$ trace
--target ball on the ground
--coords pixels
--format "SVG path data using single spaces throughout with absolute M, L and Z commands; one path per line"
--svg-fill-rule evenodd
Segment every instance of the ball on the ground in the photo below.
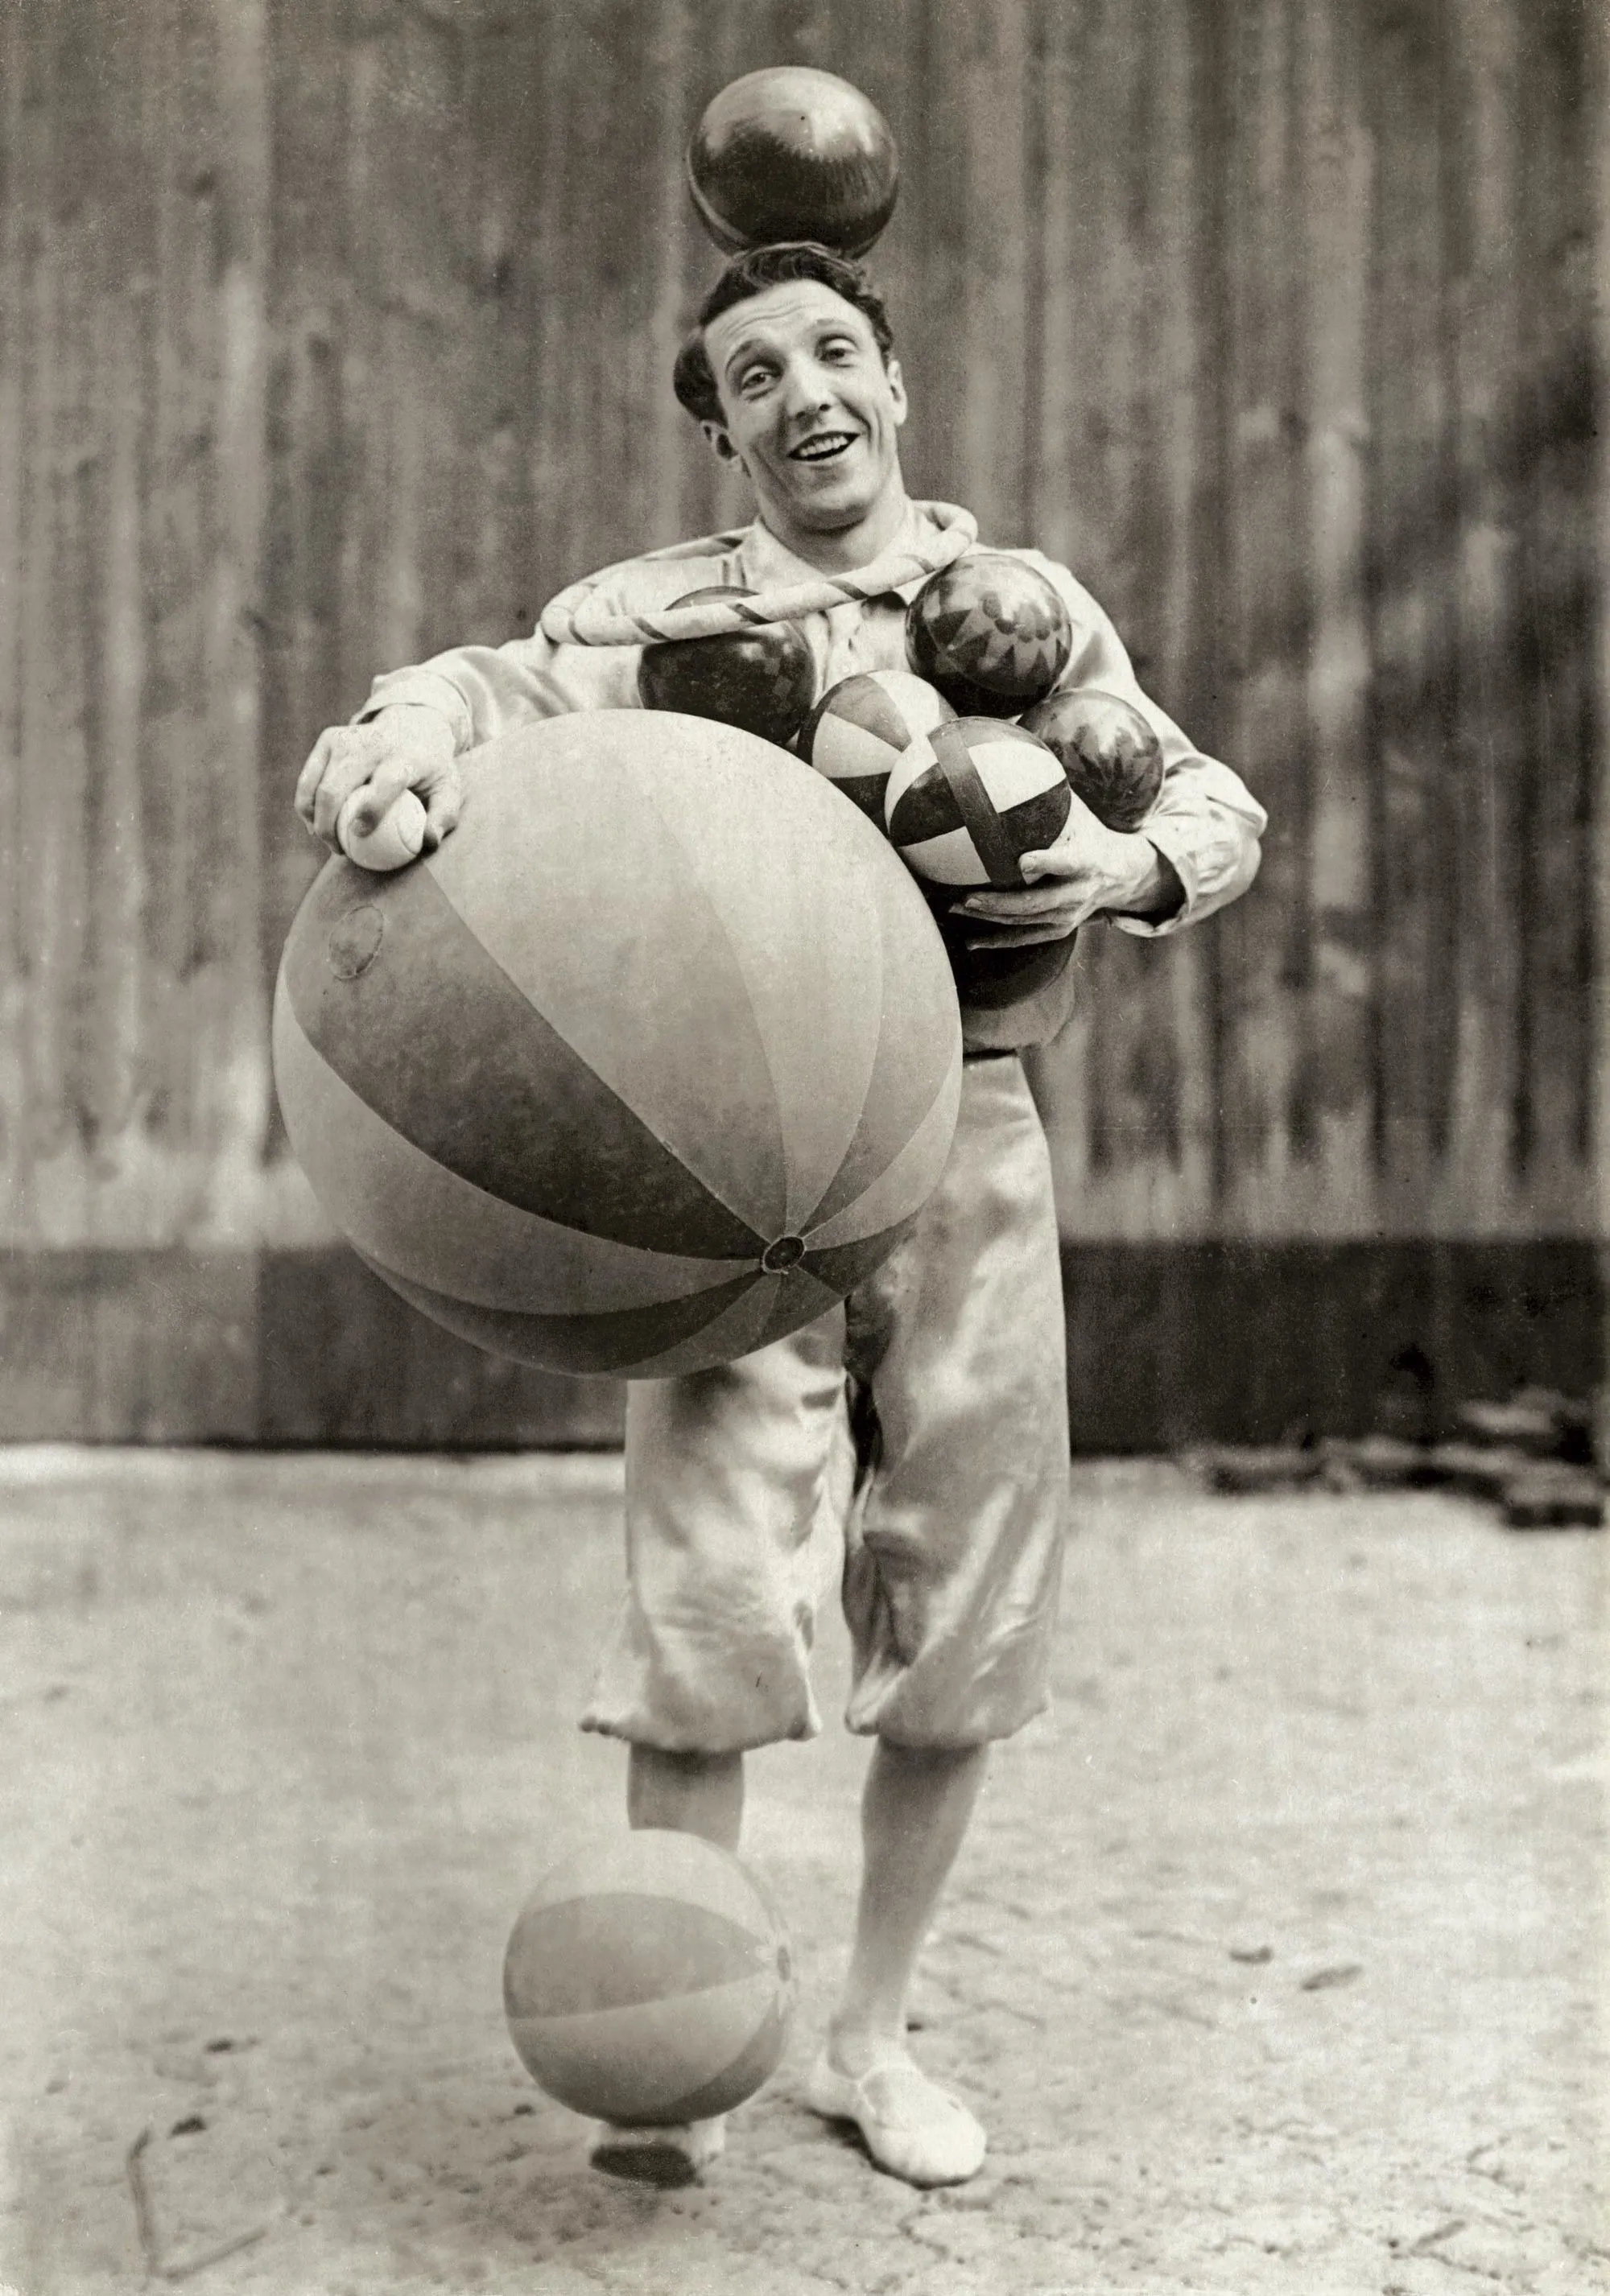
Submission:
M 807 720 L 795 743 L 801 755 L 883 829 L 885 824 L 885 795 L 890 775 L 900 754 L 915 741 L 957 714 L 933 687 L 907 670 L 882 669 L 855 674 L 829 688 Z
M 1123 698 L 1093 687 L 1080 687 L 1052 694 L 1024 714 L 1020 723 L 1044 741 L 1058 758 L 1075 795 L 1109 828 L 1129 833 L 1138 829 L 1156 802 L 1165 775 L 1162 743 L 1154 727 L 1139 710 Z
M 773 622 L 700 638 L 655 641 L 643 647 L 638 673 L 638 693 L 645 708 L 700 716 L 736 727 L 782 746 L 793 742 L 816 698 L 816 665 L 807 640 L 794 624 Z M 674 602 L 677 605 L 755 595 L 740 586 L 715 586 L 693 591 Z
M 333 858 L 306 897 L 283 952 L 274 1011 L 274 1069 L 291 1144 L 326 1212 L 377 1275 L 437 1323 L 492 1352 L 563 1372 L 658 1377 L 729 1361 L 817 1319 L 881 1262 L 920 1210 L 943 1169 L 960 1093 L 960 1018 L 941 941 L 918 889 L 881 836 L 804 762 L 744 733 L 685 716 L 620 709 L 541 720 L 485 746 L 467 760 L 460 826 L 414 867 L 381 878 Z
M 914 742 L 895 763 L 886 791 L 886 820 L 890 839 L 908 865 L 929 882 L 964 888 L 1023 886 L 1021 856 L 1049 847 L 1064 826 L 1072 808 L 1072 794 L 1059 762 L 1043 742 L 1015 726 L 984 718 L 958 718 Z
M 807 66 L 783 65 L 755 70 L 729 84 L 709 103 L 687 147 L 686 173 L 694 205 L 710 235 L 725 253 L 777 242 L 814 241 L 849 257 L 861 256 L 872 246 L 891 217 L 899 190 L 899 158 L 894 138 L 883 116 L 861 92 L 835 75 Z
M 960 714 L 1014 718 L 1048 693 L 1069 660 L 1072 633 L 1067 606 L 1054 585 L 1030 564 L 1004 554 L 976 552 L 965 554 L 926 582 L 907 609 L 906 633 L 908 660 L 914 672 L 934 685 Z
M 349 859 L 371 873 L 383 873 L 400 869 L 417 857 L 423 847 L 426 825 L 426 809 L 413 790 L 402 791 L 371 831 L 360 833 L 353 825 L 352 817 L 364 793 L 361 789 L 349 795 L 341 807 L 336 826 L 337 841 Z
M 729 2111 L 752 2095 L 776 2068 L 785 2045 L 796 1990 L 792 1948 L 782 1918 L 765 1890 L 741 1861 L 693 1834 L 644 1829 L 585 1852 L 546 1874 L 522 1911 L 508 1942 L 504 1970 L 505 2005 L 513 2047 L 541 2088 L 571 2110 L 617 2124 L 650 2127 L 686 2122 Z

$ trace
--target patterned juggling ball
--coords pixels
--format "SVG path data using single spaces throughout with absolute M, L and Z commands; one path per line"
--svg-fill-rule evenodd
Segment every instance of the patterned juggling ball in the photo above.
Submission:
M 956 713 L 933 687 L 907 670 L 883 669 L 856 674 L 830 687 L 807 721 L 797 741 L 798 752 L 882 828 L 885 823 L 885 794 L 890 775 L 899 756 L 914 741 L 954 718 Z
M 490 1351 L 565 1373 L 661 1376 L 727 1362 L 817 1318 L 880 1262 L 920 1210 L 945 1164 L 960 1090 L 960 1018 L 943 947 L 921 893 L 882 837 L 802 761 L 743 732 L 672 713 L 583 712 L 538 722 L 470 753 L 460 826 L 421 862 L 383 879 L 333 858 L 309 890 L 286 942 L 274 1008 L 274 1070 L 291 1144 L 325 1211 L 378 1275 L 443 1326 Z
M 546 1874 L 519 1915 L 507 1946 L 504 1974 L 505 2007 L 515 2050 L 539 2086 L 571 2110 L 619 2124 L 653 2128 L 727 2112 L 756 2091 L 776 2068 L 785 2045 L 796 1990 L 792 1950 L 784 1923 L 767 1893 L 740 1861 L 695 1835 L 646 1828 L 582 1853 Z
M 961 718 L 937 727 L 906 749 L 891 774 L 885 798 L 889 837 L 915 873 L 933 883 L 961 887 L 1021 887 L 1024 882 L 1019 864 L 1023 854 L 1049 848 L 1069 818 L 1072 797 L 1059 761 L 1044 742 L 1014 726 L 990 718 Z
M 1164 776 L 1164 761 L 1159 734 L 1137 708 L 1121 697 L 1097 688 L 1079 687 L 1052 694 L 1024 715 L 1021 724 L 1047 742 L 1059 758 L 1073 791 L 1105 826 L 1127 833 L 1138 830 L 1157 800 Z
M 783 746 L 793 740 L 815 701 L 817 676 L 809 644 L 796 627 L 783 621 L 698 638 L 658 640 L 645 646 L 639 662 L 637 691 L 645 708 L 699 716 L 737 727 Z M 677 605 L 754 595 L 741 586 L 716 586 L 695 590 L 673 602 Z
M 1014 718 L 1047 694 L 1069 660 L 1072 628 L 1065 603 L 1050 581 L 1028 563 L 1003 554 L 976 552 L 965 554 L 926 582 L 907 609 L 906 635 L 908 660 L 914 672 L 934 685 L 960 714 Z
M 836 76 L 809 66 L 778 65 L 751 72 L 728 85 L 707 105 L 686 155 L 687 177 L 695 210 L 717 245 L 727 252 L 776 242 L 815 241 L 851 258 L 867 252 L 891 219 L 899 189 L 899 153 L 887 121 L 863 94 Z

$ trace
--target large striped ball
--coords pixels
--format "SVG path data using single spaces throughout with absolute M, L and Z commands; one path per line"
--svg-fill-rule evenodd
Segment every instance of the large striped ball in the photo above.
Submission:
M 956 713 L 933 687 L 907 670 L 883 669 L 856 674 L 834 685 L 822 698 L 798 736 L 798 751 L 882 829 L 885 820 L 884 799 L 890 775 L 899 756 L 915 739 L 953 718 Z
M 662 2126 L 724 2113 L 754 2093 L 776 2069 L 785 2045 L 797 1988 L 792 1951 L 781 1917 L 756 1880 L 735 1857 L 695 1836 L 667 1830 L 639 1830 L 570 1860 L 546 1874 L 516 1920 L 505 1956 L 504 1994 L 511 2036 L 520 2058 L 545 2092 L 578 2112 L 627 2126 Z
M 886 821 L 891 840 L 913 871 L 930 882 L 960 887 L 1023 887 L 1020 857 L 1049 847 L 1069 818 L 1072 797 L 1059 761 L 1044 742 L 1014 726 L 987 718 L 962 718 L 939 726 L 906 750 L 891 772 L 886 793 Z
M 1027 562 L 1004 553 L 969 552 L 930 578 L 916 594 L 906 613 L 906 640 L 908 666 L 931 683 L 962 713 L 1012 718 L 1048 693 L 1069 660 L 1072 641 L 1072 621 L 1064 600 L 1050 581 Z
M 291 930 L 273 1019 L 275 1073 L 291 1143 L 325 1210 L 378 1275 L 448 1329 L 492 1351 L 563 1372 L 661 1376 L 728 1361 L 816 1319 L 876 1266 L 922 1207 L 945 1164 L 959 1095 L 960 1018 L 941 942 L 923 898 L 883 839 L 801 761 L 742 731 L 681 715 L 627 710 L 582 713 L 536 723 L 472 753 L 460 826 L 430 857 L 383 879 L 334 858 L 316 882 Z

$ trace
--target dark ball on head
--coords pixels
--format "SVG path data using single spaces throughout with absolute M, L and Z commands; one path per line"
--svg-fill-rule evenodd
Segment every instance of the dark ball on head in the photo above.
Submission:
M 1065 667 L 1072 649 L 1072 626 L 1066 605 L 1054 586 L 1031 565 L 1003 554 L 969 553 L 932 578 L 914 597 L 906 615 L 908 663 L 962 715 L 1014 718 L 1047 694 Z
M 853 258 L 870 249 L 891 218 L 899 190 L 899 160 L 894 137 L 881 113 L 859 91 L 836 76 L 810 67 L 786 65 L 756 70 L 729 84 L 707 106 L 687 149 L 686 172 L 694 205 L 711 236 L 725 253 L 781 242 L 812 241 Z
M 644 648 L 638 671 L 638 695 L 645 707 L 714 719 L 785 747 L 793 741 L 815 701 L 817 672 L 809 644 L 795 625 L 772 621 L 705 637 L 655 641 Z M 755 594 L 735 585 L 700 588 L 674 602 L 678 606 Z
M 1123 698 L 1097 688 L 1075 688 L 1048 696 L 1023 716 L 1023 728 L 1035 734 L 1057 755 L 1072 791 L 1105 826 L 1131 833 L 1144 822 L 1156 801 L 1165 774 L 1160 737 L 1143 714 Z

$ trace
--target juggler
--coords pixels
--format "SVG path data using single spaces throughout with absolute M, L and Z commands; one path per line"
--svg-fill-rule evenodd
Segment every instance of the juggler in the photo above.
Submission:
M 876 1739 L 862 1804 L 864 1861 L 853 1951 L 807 2099 L 818 2112 L 854 2121 L 880 2167 L 920 2186 L 965 2180 L 984 2159 L 985 2134 L 971 2112 L 920 2070 L 907 2046 L 906 1998 L 918 1954 L 979 1792 L 990 1742 L 1014 1733 L 1044 1705 L 1069 1483 L 1063 1309 L 1048 1152 L 1017 1052 L 1052 1037 L 1070 1015 L 1073 974 L 1070 969 L 1019 1003 L 963 1013 L 965 1059 L 956 1143 L 937 1192 L 894 1254 L 842 1307 L 808 1329 L 718 1370 L 629 1386 L 626 1432 L 627 1594 L 582 1725 L 628 1742 L 628 1808 L 632 1824 L 682 1828 L 733 1849 L 740 1837 L 745 1750 L 817 1731 L 809 1673 L 813 1614 L 828 1574 L 839 1576 L 854 1652 L 848 1727 Z M 859 268 L 816 246 L 790 245 L 735 258 L 708 297 L 676 371 L 676 390 L 721 462 L 741 468 L 755 496 L 753 524 L 610 570 L 603 594 L 624 611 L 651 612 L 707 584 L 765 590 L 866 567 L 904 539 L 920 546 L 935 521 L 905 490 L 898 449 L 908 401 L 881 301 Z M 1139 936 L 1179 931 L 1236 898 L 1254 879 L 1265 814 L 1234 772 L 1201 754 L 1140 690 L 1112 622 L 1064 567 L 1023 551 L 1066 602 L 1075 637 L 1061 685 L 1098 685 L 1139 707 L 1163 742 L 1166 778 L 1142 833 L 1112 832 L 1078 802 L 1054 848 L 1023 861 L 1027 890 L 979 891 L 958 905 L 977 944 L 1049 942 L 1098 917 Z M 359 720 L 321 735 L 297 785 L 298 812 L 328 844 L 349 795 L 361 832 L 407 787 L 425 803 L 430 846 L 455 827 L 462 754 L 537 717 L 637 705 L 637 649 L 556 643 L 539 633 L 497 647 L 466 646 L 378 678 Z M 822 689 L 866 669 L 905 668 L 904 614 L 916 583 L 803 618 Z M 722 2148 L 717 2120 L 674 2129 L 600 2130 L 592 2157 L 598 2166 L 669 2182 L 700 2173 Z

